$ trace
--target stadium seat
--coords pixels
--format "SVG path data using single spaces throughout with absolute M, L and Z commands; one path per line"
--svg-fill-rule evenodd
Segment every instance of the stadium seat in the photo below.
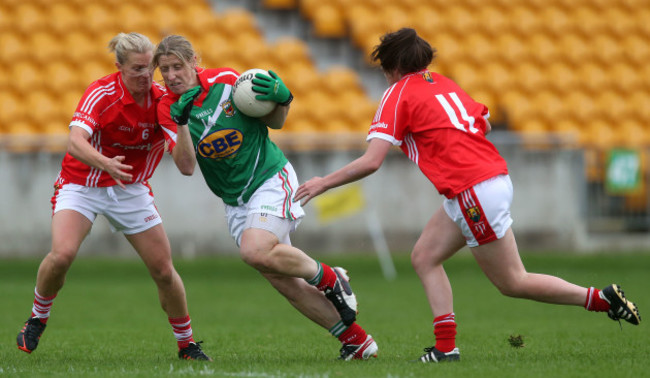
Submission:
M 647 39 L 638 34 L 631 34 L 624 37 L 623 38 L 621 43 L 623 51 L 629 63 L 639 67 L 645 65 L 650 59 L 650 44 L 648 44 Z
M 313 31 L 315 36 L 323 38 L 341 38 L 347 35 L 347 29 L 345 19 L 339 8 L 334 5 L 324 2 L 318 6 L 311 19 L 313 27 Z
M 63 54 L 64 52 L 57 37 L 53 34 L 45 30 L 41 30 L 31 34 L 28 41 L 31 52 L 29 56 L 31 57 L 32 61 L 43 67 L 53 60 L 59 59 Z
M 181 18 L 184 20 L 191 20 L 191 22 L 182 23 L 183 31 L 188 33 L 187 37 L 193 42 L 195 39 L 199 38 L 208 31 L 218 30 L 220 19 L 218 14 L 212 10 L 212 8 L 204 2 L 193 2 L 181 8 Z
M 82 9 L 82 18 L 86 20 L 92 20 L 92 22 L 84 23 L 84 31 L 95 36 L 109 31 L 114 34 L 117 34 L 116 29 L 118 20 L 114 13 L 115 8 L 111 9 L 98 1 L 84 5 Z M 108 43 L 108 41 L 99 40 L 100 43 Z
M 13 27 L 14 32 L 21 34 L 24 38 L 35 32 L 44 30 L 49 24 L 48 16 L 37 6 L 29 2 L 21 2 L 14 7 L 13 14 L 14 18 L 19 21 L 14 22 Z
M 481 21 L 480 31 L 481 29 L 486 35 L 486 36 L 493 40 L 506 33 L 508 33 L 512 26 L 512 24 L 515 20 L 510 19 L 502 7 L 498 7 L 492 4 L 484 4 L 479 8 L 477 16 Z M 452 20 L 448 20 L 449 23 Z
M 48 19 L 53 21 L 49 25 L 49 29 L 60 37 L 64 37 L 68 33 L 79 29 L 80 21 L 80 10 L 77 8 L 63 2 L 52 2 L 51 6 L 47 10 Z
M 256 21 L 253 15 L 245 9 L 233 8 L 221 14 L 219 25 L 219 31 L 229 38 L 235 38 L 240 34 L 246 32 L 259 32 Z
M 295 9 L 299 6 L 298 5 L 299 0 L 262 0 L 262 5 L 267 8 L 271 9 L 286 10 Z
M 298 63 L 302 63 L 310 65 L 313 64 L 309 47 L 304 41 L 293 37 L 279 37 L 271 46 L 272 51 L 282 52 L 277 57 L 278 62 L 283 66 Z
M 506 33 L 499 36 L 495 42 L 497 48 L 499 53 L 497 59 L 507 64 L 511 67 L 516 67 L 524 60 L 528 58 L 529 51 L 526 45 L 525 40 L 514 34 L 508 34 Z
M 60 95 L 69 91 L 78 91 L 83 90 L 88 83 L 81 83 L 78 72 L 78 67 L 63 61 L 54 61 L 45 67 L 44 75 L 48 78 L 45 84 L 45 88 L 49 91 L 54 94 Z
M 575 90 L 579 87 L 580 80 L 576 72 L 568 63 L 560 61 L 555 61 L 546 67 L 545 73 L 549 79 L 548 84 L 549 88 L 560 95 L 562 95 Z
M 2 46 L 2 52 L 0 55 L 0 62 L 8 66 L 16 63 L 27 57 L 28 53 L 30 54 L 29 47 L 19 35 L 11 31 L 8 31 L 0 33 L 0 46 Z
M 515 87 L 529 94 L 539 93 L 539 91 L 548 89 L 548 77 L 543 68 L 530 62 L 522 62 L 513 68 L 515 77 L 514 83 Z
M 574 66 L 579 66 L 585 62 L 590 61 L 594 59 L 593 52 L 588 43 L 584 38 L 577 34 L 566 34 L 559 37 L 558 43 L 563 53 L 560 58 Z
M 533 35 L 539 32 L 542 28 L 542 21 L 538 15 L 536 10 L 524 3 L 509 7 L 507 10 L 503 10 L 507 13 L 509 19 L 512 20 L 510 31 L 521 37 Z
M 359 76 L 354 70 L 341 66 L 334 66 L 327 69 L 322 76 L 322 81 L 323 87 L 327 92 L 333 96 L 339 96 L 348 91 L 359 93 L 364 93 L 364 90 L 361 84 Z
M 62 50 L 61 59 L 75 65 L 82 64 L 87 60 L 106 58 L 108 53 L 107 48 L 108 41 L 98 43 L 98 41 L 94 40 L 91 34 L 82 30 L 75 30 L 66 34 L 60 41 Z

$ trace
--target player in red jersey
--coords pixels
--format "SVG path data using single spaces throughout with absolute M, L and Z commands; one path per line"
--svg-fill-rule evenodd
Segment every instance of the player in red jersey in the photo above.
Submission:
M 412 29 L 405 28 L 384 35 L 372 54 L 373 61 L 379 61 L 390 87 L 386 90 L 371 125 L 367 139 L 369 143 L 364 155 L 325 177 L 316 177 L 299 186 L 294 200 L 309 200 L 331 188 L 361 179 L 378 170 L 392 145 L 397 145 L 414 162 L 445 198 L 443 205 L 436 211 L 425 227 L 412 252 L 412 264 L 424 287 L 433 315 L 435 345 L 426 349 L 419 360 L 423 362 L 456 361 L 461 358 L 455 343 L 456 327 L 451 286 L 442 264 L 464 246 L 468 246 L 484 273 L 504 295 L 550 303 L 580 306 L 592 311 L 606 311 L 613 320 L 623 319 L 638 326 L 640 319 L 637 307 L 626 299 L 618 285 L 613 284 L 602 290 L 581 287 L 552 276 L 527 272 L 520 258 L 511 226 L 510 208 L 513 192 L 505 161 L 485 136 L 490 132 L 489 113 L 484 105 L 476 102 L 451 80 L 427 69 L 434 57 L 435 50 Z
M 165 94 L 164 88 L 153 83 L 153 69 L 151 65 L 154 46 L 146 36 L 136 33 L 120 33 L 110 41 L 109 48 L 116 56 L 117 72 L 101 78 L 90 85 L 82 96 L 69 127 L 68 150 L 62 162 L 62 168 L 55 182 L 52 223 L 52 249 L 41 263 L 38 271 L 32 313 L 17 337 L 18 348 L 28 353 L 35 350 L 46 325 L 54 299 L 64 283 L 66 274 L 76 256 L 82 242 L 90 230 L 97 215 L 102 214 L 108 219 L 113 231 L 121 231 L 142 258 L 157 286 L 161 305 L 167 314 L 179 347 L 179 358 L 186 359 L 211 360 L 202 351 L 199 344 L 194 342 L 183 283 L 172 263 L 170 245 L 154 202 L 152 191 L 147 181 L 152 175 L 164 152 L 165 136 L 157 121 L 157 104 Z M 180 138 L 176 142 L 179 151 L 191 147 L 191 141 Z

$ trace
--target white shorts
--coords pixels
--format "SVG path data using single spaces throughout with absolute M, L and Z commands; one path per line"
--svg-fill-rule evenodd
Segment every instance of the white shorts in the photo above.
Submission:
M 241 236 L 244 230 L 250 228 L 257 228 L 264 229 L 273 233 L 277 236 L 281 243 L 290 244 L 289 234 L 296 229 L 305 214 L 299 202 L 293 202 L 294 193 L 298 186 L 297 176 L 291 164 L 287 163 L 282 170 L 269 179 L 256 190 L 248 202 L 241 206 L 235 206 L 225 205 L 226 216 L 229 229 L 231 235 L 239 247 L 241 240 Z
M 98 214 L 102 214 L 108 219 L 112 232 L 120 231 L 128 235 L 142 232 L 161 223 L 161 218 L 155 206 L 152 191 L 148 184 L 137 183 L 128 185 L 123 189 L 118 186 L 106 187 L 88 187 L 75 184 L 65 184 L 56 190 L 52 198 L 53 214 L 61 210 L 73 210 L 80 213 L 93 222 Z
M 445 199 L 443 204 L 446 214 L 460 227 L 469 247 L 475 247 L 502 238 L 513 223 L 510 212 L 510 208 L 513 197 L 513 187 L 509 175 L 499 175 L 484 181 L 463 192 L 451 199 Z

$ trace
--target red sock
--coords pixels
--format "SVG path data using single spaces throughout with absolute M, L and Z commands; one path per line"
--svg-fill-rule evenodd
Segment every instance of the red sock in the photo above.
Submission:
M 322 276 L 320 282 L 317 283 L 316 286 L 320 291 L 324 291 L 328 287 L 333 287 L 335 282 L 337 278 L 336 274 L 332 268 L 324 263 L 320 263 L 322 271 Z
M 54 300 L 57 294 L 49 297 L 44 297 L 39 294 L 35 288 L 34 293 L 35 297 L 31 314 L 31 317 L 38 317 L 40 321 L 44 324 L 46 324 L 48 320 L 50 315 L 50 311 Z
M 351 325 L 340 335 L 338 337 L 342 344 L 347 344 L 360 345 L 365 342 L 366 338 L 367 338 L 367 334 L 364 329 L 355 322 Z
M 191 324 L 190 316 L 189 315 L 179 318 L 168 318 L 169 322 L 172 326 L 173 332 L 178 344 L 179 350 L 184 348 L 188 346 L 190 342 L 194 342 L 192 329 Z
M 436 340 L 435 348 L 444 353 L 452 351 L 455 347 L 456 325 L 454 312 L 448 314 L 436 317 L 433 322 L 434 328 L 434 333 Z
M 605 312 L 610 309 L 610 305 L 607 301 L 600 297 L 600 290 L 593 287 L 589 287 L 584 307 L 590 311 L 601 312 Z

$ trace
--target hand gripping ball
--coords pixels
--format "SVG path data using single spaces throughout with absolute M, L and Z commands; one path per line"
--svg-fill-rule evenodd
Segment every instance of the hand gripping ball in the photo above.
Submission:
M 236 108 L 246 115 L 253 117 L 261 117 L 270 113 L 275 108 L 276 103 L 272 101 L 261 101 L 256 99 L 255 96 L 260 94 L 252 90 L 253 85 L 252 81 L 255 77 L 255 73 L 262 73 L 270 77 L 269 72 L 262 69 L 254 68 L 243 72 L 234 84 L 233 93 L 233 98 Z

